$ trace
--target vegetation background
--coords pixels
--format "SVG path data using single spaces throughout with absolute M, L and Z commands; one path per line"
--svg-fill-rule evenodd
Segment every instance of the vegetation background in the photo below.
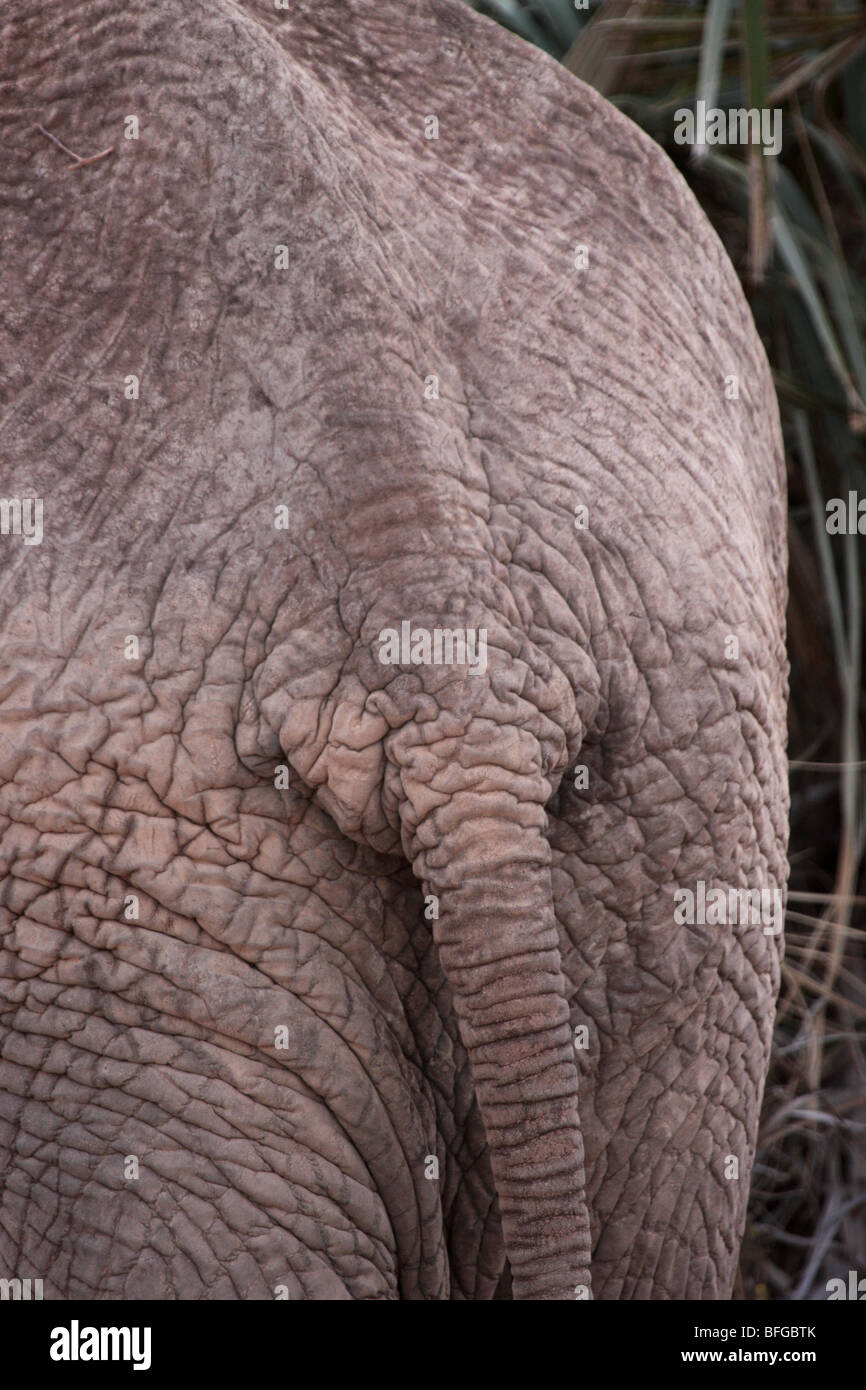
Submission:
M 609 98 L 667 150 L 711 219 L 740 274 L 773 368 L 785 437 L 789 482 L 791 874 L 786 925 L 786 955 L 771 1074 L 768 1080 L 750 1210 L 735 1297 L 749 1299 L 825 1299 L 827 1281 L 853 1270 L 866 1277 L 866 875 L 866 774 L 862 670 L 864 535 L 829 535 L 825 503 L 855 491 L 864 502 L 862 532 L 866 529 L 866 9 L 854 0 L 495 0 L 468 0 L 476 8 L 538 46 Z M 757 146 L 714 146 L 698 152 L 674 143 L 675 112 L 701 99 L 710 107 L 780 109 L 783 113 L 782 153 L 765 157 Z

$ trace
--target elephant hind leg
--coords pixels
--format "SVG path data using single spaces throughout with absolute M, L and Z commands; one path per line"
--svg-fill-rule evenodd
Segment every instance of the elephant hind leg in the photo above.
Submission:
M 677 747 L 652 746 L 642 761 L 629 746 L 620 763 L 611 749 L 602 761 L 586 744 L 582 755 L 590 766 L 589 788 L 577 790 L 564 778 L 549 825 L 561 949 L 572 1002 L 572 1025 L 585 1033 L 578 1059 L 588 1198 L 593 1216 L 593 1296 L 599 1300 L 728 1299 L 735 1276 L 769 1056 L 781 953 L 780 925 L 749 917 L 708 922 L 698 900 L 699 885 L 728 891 L 763 890 L 784 883 L 783 841 L 774 834 L 772 815 L 784 797 L 756 722 L 733 711 L 717 724 L 677 727 L 674 697 L 671 707 L 662 707 L 658 727 L 673 730 Z M 711 708 L 712 689 L 694 677 L 692 686 L 704 694 L 700 708 Z M 758 774 L 751 788 L 741 770 L 753 762 Z M 692 911 L 677 910 L 685 890 L 693 894 Z

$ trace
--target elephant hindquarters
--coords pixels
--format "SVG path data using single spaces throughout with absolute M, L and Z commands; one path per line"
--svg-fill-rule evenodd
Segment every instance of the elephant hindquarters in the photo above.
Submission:
M 302 907 L 295 926 L 259 913 L 259 948 L 249 961 L 220 948 L 215 936 L 192 942 L 193 922 L 161 912 L 140 892 L 143 921 L 133 926 L 92 916 L 85 904 L 97 895 L 65 890 L 56 961 L 45 959 L 45 925 L 22 912 L 11 925 L 7 907 L 0 907 L 8 954 L 22 972 L 42 948 L 41 979 L 16 980 L 0 1036 L 4 1059 L 0 1084 L 0 1269 L 43 1279 L 47 1298 L 334 1299 L 448 1298 L 450 1278 L 437 1185 L 425 1180 L 424 1155 L 437 1148 L 437 1115 L 430 1091 L 399 1045 L 400 1021 L 385 1029 L 382 1006 L 341 944 L 355 930 L 334 914 L 306 932 Z M 387 994 L 390 982 L 379 968 L 379 990 Z
M 782 671 L 713 671 L 693 644 L 675 668 L 639 673 L 627 654 L 616 665 L 621 690 L 608 700 L 618 739 L 584 744 L 585 784 L 577 789 L 565 778 L 550 816 L 554 893 L 580 1073 L 581 1120 L 586 1152 L 587 1194 L 593 1221 L 593 1296 L 602 1299 L 729 1299 L 743 1231 L 780 974 L 785 863 L 784 725 L 765 695 Z M 650 684 L 651 708 L 638 722 L 641 685 Z M 706 909 L 712 890 L 724 895 L 725 912 Z

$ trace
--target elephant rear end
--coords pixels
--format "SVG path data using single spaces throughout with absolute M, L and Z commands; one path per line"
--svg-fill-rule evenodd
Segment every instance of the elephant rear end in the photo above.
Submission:
M 45 543 L 15 550 L 0 579 L 4 635 L 2 857 L 7 1009 L 5 1231 L 38 1278 L 60 1252 L 55 1291 L 109 1297 L 487 1298 L 510 1285 L 517 1299 L 728 1297 L 742 1228 L 778 979 L 785 845 L 784 468 L 768 364 L 734 273 L 685 184 L 659 149 L 598 95 L 452 0 L 407 5 L 413 62 L 405 66 L 367 0 L 278 12 L 251 5 L 99 5 L 94 48 L 80 26 L 24 0 L 2 22 L 5 45 L 25 71 L 25 101 L 10 95 L 15 153 L 1 185 L 12 237 L 7 345 L 16 362 L 4 425 L 18 489 L 46 497 Z M 60 170 L 54 127 L 87 159 Z M 137 141 L 122 134 L 128 111 L 138 111 Z

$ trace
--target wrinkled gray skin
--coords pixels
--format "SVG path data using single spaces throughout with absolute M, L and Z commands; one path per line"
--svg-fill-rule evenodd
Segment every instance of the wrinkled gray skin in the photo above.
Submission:
M 661 152 L 592 90 L 454 0 L 317 0 L 280 14 L 270 3 L 12 0 L 2 8 L 2 225 L 3 496 L 44 498 L 43 543 L 1 536 L 0 846 L 3 1002 L 1 1275 L 43 1277 L 46 1297 L 175 1298 L 436 1299 L 526 1298 L 728 1298 L 744 1219 L 779 970 L 780 940 L 757 925 L 677 925 L 672 894 L 697 883 L 778 889 L 786 876 L 783 467 L 768 367 L 732 268 L 685 185 Z M 488 668 L 380 663 L 378 633 L 402 623 L 487 630 Z M 36 121 L 80 156 L 114 152 L 76 169 Z M 439 919 L 424 918 L 424 894 L 439 897 Z

